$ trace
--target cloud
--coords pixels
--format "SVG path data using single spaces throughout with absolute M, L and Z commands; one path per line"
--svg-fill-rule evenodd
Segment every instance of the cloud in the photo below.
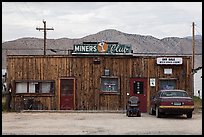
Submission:
M 169 36 L 183 37 L 192 34 L 190 30 L 192 22 L 195 22 L 199 27 L 199 31 L 202 35 L 202 2 L 2 2 L 2 41 L 9 40 L 11 33 L 6 31 L 9 29 L 12 33 L 13 38 L 18 37 L 32 36 L 35 37 L 40 36 L 38 32 L 34 29 L 37 27 L 43 27 L 42 19 L 45 19 L 47 23 L 47 27 L 52 27 L 56 30 L 52 32 L 48 32 L 48 38 L 55 38 L 55 39 L 63 37 L 74 38 L 79 38 L 87 35 L 96 33 L 103 30 L 112 28 L 121 31 L 132 34 L 151 35 L 158 38 L 162 38 Z

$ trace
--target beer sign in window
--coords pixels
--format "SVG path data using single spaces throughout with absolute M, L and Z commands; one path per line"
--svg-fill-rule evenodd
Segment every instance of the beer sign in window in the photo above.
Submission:
M 101 77 L 101 91 L 104 92 L 112 92 L 116 93 L 119 92 L 118 79 L 119 78 L 105 77 Z
M 144 86 L 143 82 L 139 81 L 134 81 L 134 94 L 144 94 Z

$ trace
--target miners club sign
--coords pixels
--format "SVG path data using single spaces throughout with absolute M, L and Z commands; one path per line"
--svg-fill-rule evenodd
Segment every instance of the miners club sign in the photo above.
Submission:
M 74 45 L 73 49 L 73 53 L 71 54 L 84 54 L 91 55 L 95 54 L 100 55 L 132 55 L 132 49 L 131 45 L 120 44 L 116 43 L 107 42 L 101 41 L 103 42 L 83 42 L 83 44 L 78 44 Z

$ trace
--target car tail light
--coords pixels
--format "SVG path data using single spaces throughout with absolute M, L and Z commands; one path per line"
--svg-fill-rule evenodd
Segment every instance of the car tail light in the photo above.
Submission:
M 183 101 L 183 105 L 192 105 L 193 107 L 194 103 L 192 100 L 188 100 L 184 102 Z
M 173 105 L 171 103 L 171 102 L 163 100 L 161 100 L 160 105 L 165 106 Z

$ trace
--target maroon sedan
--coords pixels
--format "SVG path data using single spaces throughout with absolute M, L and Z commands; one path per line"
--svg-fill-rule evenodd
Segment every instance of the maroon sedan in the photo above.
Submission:
M 150 111 L 149 113 L 152 115 L 156 114 L 157 119 L 158 118 L 162 116 L 162 114 L 176 114 L 181 115 L 186 114 L 187 116 L 187 118 L 192 118 L 192 113 L 194 109 L 194 103 L 192 99 L 188 94 L 186 91 L 182 90 L 177 90 L 173 89 L 175 90 L 162 90 L 158 91 L 157 95 L 152 98 L 151 102 Z

